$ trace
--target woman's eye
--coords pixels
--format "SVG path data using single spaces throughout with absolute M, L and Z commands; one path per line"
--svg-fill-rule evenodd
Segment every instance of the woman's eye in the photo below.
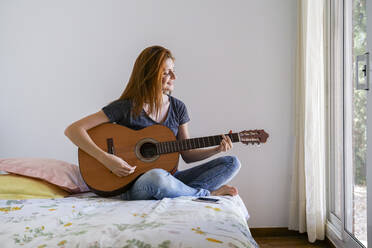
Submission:
M 172 72 L 174 75 L 175 71 L 167 71 L 169 72 L 164 72 L 163 75 L 166 76 L 170 76 Z

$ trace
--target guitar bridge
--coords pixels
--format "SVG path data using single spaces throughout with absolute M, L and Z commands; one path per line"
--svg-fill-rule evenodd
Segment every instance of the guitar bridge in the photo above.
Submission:
M 108 138 L 107 141 L 107 147 L 108 153 L 113 154 L 115 154 L 114 143 L 113 145 L 113 140 L 112 138 Z

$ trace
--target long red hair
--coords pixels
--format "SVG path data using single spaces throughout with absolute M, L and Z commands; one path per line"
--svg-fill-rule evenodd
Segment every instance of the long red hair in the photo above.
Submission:
M 132 113 L 136 118 L 141 112 L 145 103 L 149 104 L 149 109 L 150 113 L 156 112 L 158 115 L 160 110 L 162 102 L 162 82 L 163 66 L 167 58 L 174 60 L 173 56 L 169 50 L 160 46 L 151 46 L 142 51 L 136 60 L 128 83 L 124 91 L 118 100 L 129 99 L 132 101 Z

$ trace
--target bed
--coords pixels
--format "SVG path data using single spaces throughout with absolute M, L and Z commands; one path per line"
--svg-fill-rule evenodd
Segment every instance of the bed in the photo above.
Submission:
M 4 181 L 6 177 L 0 177 L 0 219 L 0 247 L 123 247 L 127 248 L 138 247 L 144 248 L 189 247 L 258 247 L 251 235 L 247 222 L 249 214 L 240 196 L 223 196 L 213 197 L 221 200 L 217 204 L 193 201 L 194 197 L 165 198 L 161 200 L 131 201 L 124 201 L 117 197 L 103 198 L 91 192 L 79 193 L 73 193 L 65 191 L 61 193 L 61 186 L 55 182 L 51 184 L 53 176 L 51 172 L 44 180 L 34 178 L 17 175 L 8 175 L 14 184 Z M 13 195 L 13 199 L 4 199 L 9 191 L 15 184 L 22 185 L 22 200 Z M 0 168 L 10 173 L 10 168 L 21 168 L 25 164 L 24 160 L 17 164 L 2 160 L 0 164 L 12 165 L 9 168 L 3 165 Z M 34 196 L 27 200 L 26 188 L 34 194 L 38 191 L 41 198 Z M 67 175 L 78 183 L 78 177 L 71 177 L 71 170 Z M 63 175 L 61 171 L 57 171 L 60 179 Z M 35 183 L 39 188 L 26 183 Z M 47 161 L 49 168 L 53 162 Z M 54 168 L 61 168 L 60 163 Z M 29 166 L 25 171 L 31 171 Z M 50 195 L 45 194 L 49 189 Z M 66 184 L 62 188 L 66 190 Z M 71 185 L 69 189 L 75 189 Z M 68 179 L 66 175 L 64 182 Z M 36 164 L 33 159 L 32 164 Z M 75 167 L 70 167 L 75 171 Z

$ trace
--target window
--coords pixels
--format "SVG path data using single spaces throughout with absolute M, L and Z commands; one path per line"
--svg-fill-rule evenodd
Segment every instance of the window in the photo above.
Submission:
M 366 91 L 358 89 L 356 85 L 356 79 L 364 81 L 363 69 L 364 63 L 360 64 L 357 73 L 356 60 L 358 55 L 362 55 L 367 51 L 366 42 L 366 0 L 331 0 L 329 4 L 329 86 L 329 104 L 328 108 L 329 124 L 328 134 L 329 140 L 329 164 L 328 175 L 329 195 L 328 214 L 330 238 L 334 241 L 339 240 L 339 245 L 343 247 L 367 247 L 367 201 L 366 178 L 366 159 L 367 139 L 366 133 L 367 127 L 366 120 L 367 114 Z

